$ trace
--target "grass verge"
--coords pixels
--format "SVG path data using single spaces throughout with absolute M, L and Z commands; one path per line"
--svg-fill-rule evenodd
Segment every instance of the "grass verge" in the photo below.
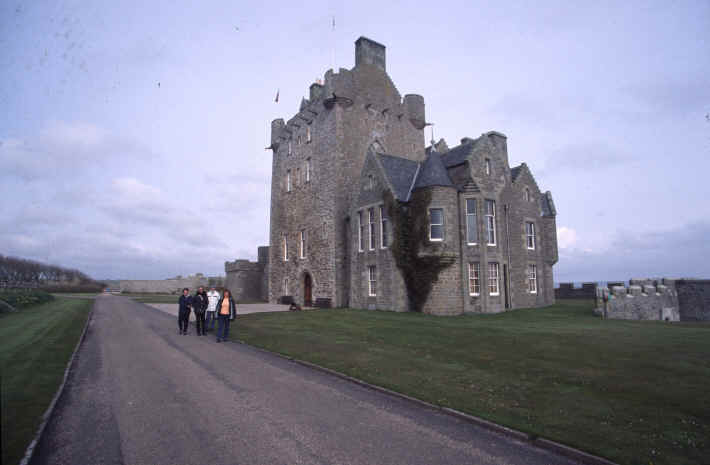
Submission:
M 124 296 L 129 297 L 139 302 L 148 303 L 161 303 L 178 304 L 179 299 L 180 295 L 168 294 L 120 294 Z
M 430 315 L 353 310 L 321 310 L 304 312 L 251 314 L 240 317 L 232 336 L 244 342 L 324 366 L 363 380 L 436 404 L 460 410 L 528 433 L 545 437 L 626 464 L 674 464 L 703 463 L 710 455 L 710 324 L 697 324 L 603 320 L 592 315 L 590 301 L 565 301 L 544 309 L 518 310 L 495 315 L 469 315 L 457 317 L 434 317 Z
M 19 312 L 0 315 L 0 365 L 2 369 L 1 389 L 2 425 L 2 464 L 16 464 L 21 460 L 41 421 L 42 416 L 61 382 L 68 361 L 80 336 L 93 301 L 84 299 L 58 298 L 51 302 L 27 308 Z

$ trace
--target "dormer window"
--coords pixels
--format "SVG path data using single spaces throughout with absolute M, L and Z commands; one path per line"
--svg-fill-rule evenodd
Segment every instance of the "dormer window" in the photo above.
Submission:
M 525 190 L 525 199 L 528 203 L 529 202 L 531 201 L 531 197 L 530 190 L 531 189 L 527 188 Z
M 310 125 L 306 127 L 306 143 L 310 143 L 312 140 L 311 132 L 311 128 Z
M 373 175 L 368 175 L 367 184 L 367 190 L 372 190 L 374 187 Z
M 491 174 L 491 160 L 488 158 L 486 158 L 485 161 L 485 171 L 486 175 L 490 176 Z

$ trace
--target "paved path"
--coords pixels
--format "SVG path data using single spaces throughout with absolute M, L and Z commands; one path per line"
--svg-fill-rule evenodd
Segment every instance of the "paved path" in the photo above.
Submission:
M 237 311 L 238 315 L 254 313 L 269 312 L 279 312 L 288 311 L 289 305 L 262 303 L 257 304 L 237 304 Z M 178 311 L 178 304 L 154 303 L 147 303 L 146 305 L 177 317 Z M 194 312 L 191 312 L 190 317 L 190 321 L 195 321 L 195 317 Z
M 402 464 L 571 464 L 568 460 L 474 426 L 457 419 L 235 343 L 215 343 L 213 336 L 197 337 L 192 327 L 190 336 L 177 335 L 177 319 L 124 297 L 98 296 L 94 314 L 65 391 L 37 449 L 33 464 Z

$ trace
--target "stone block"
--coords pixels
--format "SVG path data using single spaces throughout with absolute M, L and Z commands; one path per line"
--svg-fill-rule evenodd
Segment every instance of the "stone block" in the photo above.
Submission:
M 627 289 L 623 286 L 614 286 L 612 290 L 614 296 L 617 297 L 626 297 L 627 295 Z
M 642 290 L 641 286 L 637 285 L 630 285 L 629 288 L 629 293 L 630 295 L 635 297 L 643 295 L 642 294 Z

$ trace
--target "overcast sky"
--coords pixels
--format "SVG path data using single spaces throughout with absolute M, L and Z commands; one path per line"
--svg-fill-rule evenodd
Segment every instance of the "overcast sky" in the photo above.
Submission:
M 0 253 L 78 268 L 96 278 L 164 278 L 195 273 L 224 274 L 224 260 L 256 257 L 256 246 L 268 244 L 271 151 L 267 151 L 271 119 L 292 117 L 309 85 L 331 68 L 354 66 L 354 41 L 362 34 L 387 46 L 387 69 L 401 93 L 424 95 L 428 120 L 435 123 L 435 134 L 453 146 L 462 138 L 494 129 L 507 134 L 511 167 L 525 160 L 543 191 L 551 190 L 556 203 L 560 259 L 554 270 L 556 281 L 610 280 L 644 276 L 710 276 L 710 2 L 443 2 L 285 2 L 278 6 L 271 2 L 78 1 L 38 2 L 6 0 L 0 8 Z

